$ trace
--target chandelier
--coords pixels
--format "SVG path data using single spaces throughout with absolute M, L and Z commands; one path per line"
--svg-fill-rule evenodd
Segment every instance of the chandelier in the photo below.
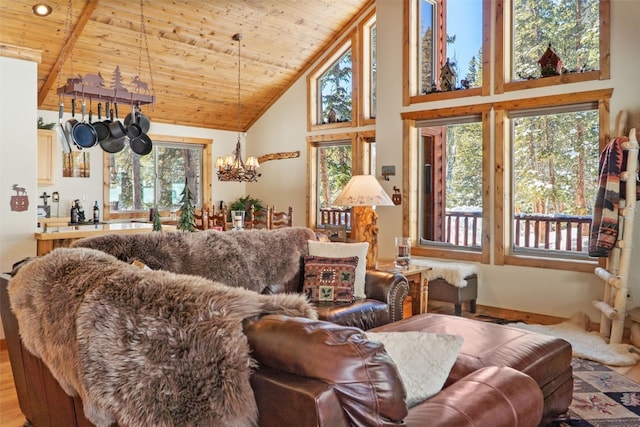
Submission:
M 240 144 L 241 140 L 240 109 L 241 80 L 240 77 L 241 64 L 240 63 L 241 57 L 240 53 L 241 47 L 242 34 L 238 33 L 232 36 L 233 40 L 238 42 L 238 95 L 237 99 L 238 107 L 237 117 L 238 134 L 237 141 L 234 153 L 224 157 L 218 157 L 215 164 L 219 181 L 256 182 L 258 177 L 261 175 L 256 172 L 259 166 L 258 158 L 251 156 L 247 157 L 246 163 L 242 158 Z

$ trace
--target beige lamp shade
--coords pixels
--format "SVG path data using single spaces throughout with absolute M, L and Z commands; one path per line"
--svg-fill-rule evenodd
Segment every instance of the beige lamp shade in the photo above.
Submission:
M 378 181 L 374 175 L 354 175 L 347 184 L 342 191 L 334 201 L 332 205 L 339 206 L 394 206 L 393 202 Z

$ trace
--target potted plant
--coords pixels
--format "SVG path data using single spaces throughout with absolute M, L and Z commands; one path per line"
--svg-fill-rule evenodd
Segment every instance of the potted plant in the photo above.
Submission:
M 250 209 L 253 204 L 255 211 L 263 210 L 264 208 L 260 199 L 254 198 L 249 195 L 239 198 L 233 202 L 230 206 L 229 212 L 234 211 L 245 211 L 245 217 L 248 218 Z

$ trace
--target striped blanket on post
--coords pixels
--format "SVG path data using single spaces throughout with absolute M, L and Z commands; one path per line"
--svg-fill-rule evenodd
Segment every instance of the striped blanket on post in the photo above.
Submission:
M 609 251 L 613 248 L 618 236 L 619 230 L 618 213 L 620 200 L 626 198 L 625 187 L 620 180 L 621 172 L 625 170 L 627 151 L 623 150 L 622 143 L 628 141 L 628 137 L 616 137 L 604 149 L 600 157 L 598 189 L 596 195 L 589 244 L 589 257 L 608 257 Z M 640 185 L 635 196 L 640 200 Z

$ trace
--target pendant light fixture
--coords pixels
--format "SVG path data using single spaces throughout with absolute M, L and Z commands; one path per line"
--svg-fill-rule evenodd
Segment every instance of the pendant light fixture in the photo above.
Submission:
M 218 157 L 215 164 L 218 170 L 217 173 L 219 181 L 256 182 L 260 174 L 256 173 L 259 166 L 257 158 L 252 156 L 248 157 L 245 163 L 242 158 L 240 141 L 241 142 L 240 106 L 241 84 L 240 74 L 241 70 L 241 46 L 242 34 L 237 33 L 232 36 L 233 40 L 238 42 L 238 91 L 237 102 L 238 106 L 237 117 L 238 136 L 234 153 L 223 157 Z

